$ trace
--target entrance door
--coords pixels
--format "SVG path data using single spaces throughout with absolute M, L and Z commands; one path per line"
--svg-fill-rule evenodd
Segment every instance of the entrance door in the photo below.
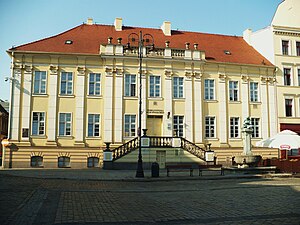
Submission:
M 146 125 L 148 130 L 147 131 L 147 135 L 152 136 L 161 136 L 162 134 L 162 116 L 150 116 L 150 114 L 147 118 L 147 123 Z
M 164 169 L 166 164 L 166 151 L 156 151 L 156 161 L 159 165 L 159 168 Z

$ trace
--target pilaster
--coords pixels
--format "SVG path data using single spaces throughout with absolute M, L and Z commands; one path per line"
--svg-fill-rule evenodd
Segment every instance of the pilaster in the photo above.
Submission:
M 164 117 L 166 117 L 162 120 L 164 121 L 163 126 L 163 136 L 173 136 L 172 129 L 173 131 L 172 124 L 173 113 L 172 106 L 172 70 L 170 69 L 165 69 L 165 84 L 163 94 L 164 92 L 164 112 L 165 110 Z
M 268 109 L 268 101 L 267 84 L 267 77 L 262 76 L 260 84 L 261 83 L 260 87 L 261 91 L 261 101 L 262 105 L 261 112 L 261 123 L 262 137 L 263 139 L 267 139 L 269 136 L 269 121 L 268 114 L 269 116 Z
M 219 103 L 219 127 L 218 132 L 219 130 L 220 146 L 223 147 L 228 147 L 228 134 L 227 117 L 228 113 L 227 112 L 227 104 L 226 100 L 227 100 L 226 81 L 226 75 L 223 73 L 219 73 L 218 93 Z
M 123 142 L 122 141 L 122 137 L 123 117 L 123 72 L 124 74 L 123 68 L 120 67 L 115 69 L 115 88 L 114 93 L 115 91 L 114 97 L 115 95 L 114 102 L 114 110 L 115 108 L 114 115 L 114 142 L 119 143 Z
M 112 142 L 112 129 L 113 113 L 113 109 L 112 105 L 113 101 L 113 68 L 111 67 L 106 67 L 105 72 L 105 78 L 104 97 L 104 116 L 103 114 L 104 120 L 104 126 L 103 132 L 104 130 L 104 136 L 103 141 L 106 142 Z
M 242 121 L 244 121 L 249 115 L 249 87 L 248 83 L 249 81 L 249 77 L 247 75 L 243 74 L 241 76 L 242 81 L 241 84 L 241 92 L 242 110 Z
M 185 138 L 188 140 L 193 142 L 194 141 L 193 138 L 193 96 L 192 77 L 192 72 L 190 71 L 186 71 L 185 74 L 184 84 L 185 98 Z
M 194 72 L 194 89 L 193 87 L 194 95 L 193 93 L 194 99 L 194 138 L 195 138 L 194 142 L 197 143 L 203 143 L 203 137 L 202 133 L 203 129 L 202 110 L 202 78 L 202 73 L 200 72 Z
M 277 100 L 276 87 L 276 79 L 274 78 L 269 78 L 268 89 L 268 94 L 269 108 L 269 112 L 270 118 L 269 116 L 270 132 L 270 137 L 271 137 L 277 134 L 278 130 L 277 124 L 278 118 L 277 105 L 276 98 Z

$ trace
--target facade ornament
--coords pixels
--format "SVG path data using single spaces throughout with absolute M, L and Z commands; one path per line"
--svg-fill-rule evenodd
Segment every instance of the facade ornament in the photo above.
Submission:
M 225 74 L 219 73 L 219 81 L 221 82 L 225 82 L 227 76 Z
M 32 73 L 32 69 L 33 69 L 32 65 L 24 64 L 26 65 L 22 65 L 22 67 L 26 73 Z
M 166 69 L 164 70 L 166 78 L 171 78 L 171 77 L 173 74 L 174 73 L 170 70 Z
M 269 80 L 269 78 L 265 76 L 262 76 L 260 77 L 261 81 L 262 84 L 266 84 Z
M 108 37 L 108 44 L 112 44 L 112 40 L 113 38 L 112 37 Z
M 118 38 L 117 41 L 118 45 L 121 45 L 122 41 L 122 38 Z
M 165 47 L 168 48 L 169 48 L 170 45 L 170 41 L 165 41 Z
M 115 68 L 113 72 L 117 75 L 120 76 L 121 76 L 125 73 L 124 72 L 123 68 Z
M 77 67 L 78 75 L 85 75 L 86 68 L 84 67 L 78 67 L 80 66 Z
M 193 72 L 191 71 L 185 71 L 185 75 L 187 79 L 191 79 L 193 75 Z
M 52 75 L 53 74 L 57 74 L 58 72 L 58 66 L 54 65 L 50 65 L 49 69 Z
M 198 43 L 194 43 L 194 50 L 198 50 Z
M 185 43 L 185 48 L 188 50 L 190 47 L 190 43 L 188 42 Z
M 248 83 L 249 77 L 249 76 L 243 74 L 242 76 L 241 74 L 241 77 L 242 81 L 246 83 L 247 81 Z
M 200 71 L 196 71 L 192 73 L 194 74 L 192 75 L 196 78 L 195 79 L 201 80 L 202 76 L 202 72 Z

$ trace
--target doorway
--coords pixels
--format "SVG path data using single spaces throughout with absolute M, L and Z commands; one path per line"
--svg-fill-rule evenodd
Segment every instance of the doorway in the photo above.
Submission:
M 159 165 L 160 170 L 161 169 L 164 169 L 166 165 L 166 151 L 156 151 L 156 161 Z
M 147 123 L 146 125 L 148 130 L 147 131 L 147 135 L 152 136 L 161 136 L 162 134 L 162 116 L 158 116 L 148 115 L 147 118 Z

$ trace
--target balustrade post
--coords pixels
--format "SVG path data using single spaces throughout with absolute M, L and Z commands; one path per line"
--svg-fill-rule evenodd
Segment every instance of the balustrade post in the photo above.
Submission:
M 106 142 L 105 145 L 106 143 L 106 148 L 103 153 L 103 169 L 110 170 L 108 169 L 113 169 L 113 160 L 112 151 L 110 149 L 110 142 Z

